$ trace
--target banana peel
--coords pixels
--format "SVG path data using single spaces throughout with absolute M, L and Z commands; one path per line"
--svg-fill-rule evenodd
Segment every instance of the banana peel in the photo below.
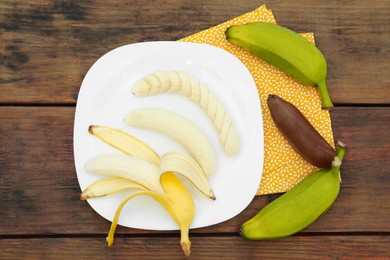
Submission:
M 191 253 L 191 243 L 189 239 L 189 228 L 195 213 L 195 205 L 192 196 L 184 184 L 171 172 L 162 173 L 160 180 L 162 186 L 167 194 L 167 198 L 151 190 L 141 191 L 136 192 L 127 197 L 120 205 L 117 210 L 113 219 L 110 230 L 106 239 L 109 247 L 113 244 L 114 238 L 114 234 L 116 229 L 120 214 L 126 204 L 134 197 L 144 195 L 152 198 L 162 205 L 172 218 L 178 225 L 180 229 L 181 235 L 180 243 L 185 256 L 189 256 Z

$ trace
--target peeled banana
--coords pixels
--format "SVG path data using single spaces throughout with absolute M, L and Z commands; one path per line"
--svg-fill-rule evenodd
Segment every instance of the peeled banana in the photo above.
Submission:
M 152 108 L 140 108 L 128 113 L 125 118 L 125 122 L 129 125 L 158 131 L 167 135 L 175 139 L 183 145 L 201 167 L 204 172 L 207 176 L 211 176 L 216 171 L 216 158 L 212 147 L 206 135 L 195 125 L 192 122 L 177 114 L 164 109 Z
M 231 26 L 225 32 L 227 40 L 245 49 L 260 58 L 283 71 L 290 76 L 301 83 L 308 85 L 315 85 L 318 87 L 322 101 L 322 108 L 329 109 L 333 107 L 326 85 L 327 65 L 325 58 L 319 49 L 304 38 L 295 32 L 279 25 L 263 22 L 255 22 L 242 25 Z
M 136 196 L 145 195 L 149 196 L 161 204 L 179 226 L 181 234 L 180 244 L 185 255 L 188 256 L 191 254 L 191 243 L 189 239 L 189 228 L 195 215 L 195 206 L 191 195 L 184 184 L 176 177 L 173 171 L 184 176 L 196 187 L 204 194 L 210 198 L 216 199 L 201 166 L 193 159 L 189 155 L 177 152 L 171 152 L 164 155 L 160 158 L 149 146 L 132 136 L 120 130 L 102 126 L 89 126 L 89 132 L 93 134 L 105 142 L 126 154 L 114 154 L 102 155 L 95 157 L 87 162 L 85 167 L 89 171 L 105 175 L 107 176 L 93 183 L 84 190 L 80 195 L 80 199 L 84 200 L 108 195 L 121 190 L 127 189 L 131 189 L 130 194 L 120 205 L 117 210 L 113 219 L 110 230 L 106 239 L 109 247 L 113 244 L 115 230 L 117 225 L 120 214 L 123 208 L 130 199 Z
M 340 184 L 339 173 L 342 160 L 346 149 L 344 144 L 340 142 L 336 145 L 337 155 L 335 158 L 333 167 L 320 170 L 312 174 L 302 181 L 289 191 L 263 208 L 260 212 L 251 219 L 242 224 L 241 229 L 241 235 L 245 238 L 251 240 L 274 239 L 289 236 L 301 230 L 311 224 L 321 215 L 328 210 L 337 198 L 340 188 Z
M 130 199 L 136 196 L 145 195 L 152 197 L 164 207 L 179 226 L 181 233 L 181 238 L 180 242 L 185 255 L 191 255 L 189 235 L 189 228 L 194 216 L 195 210 L 194 202 L 190 193 L 185 186 L 174 174 L 173 171 L 184 176 L 203 193 L 212 199 L 215 199 L 214 194 L 203 171 L 196 161 L 186 154 L 175 152 L 167 153 L 160 159 L 156 153 L 148 146 L 137 139 L 120 130 L 108 127 L 96 126 L 92 126 L 88 130 L 97 136 L 105 142 L 129 155 L 116 154 L 112 155 L 103 155 L 95 157 L 86 163 L 87 170 L 107 175 L 108 177 L 103 178 L 93 183 L 89 186 L 81 193 L 80 198 L 85 199 L 100 197 L 125 189 L 133 188 L 130 195 L 121 203 L 116 212 L 107 237 L 108 247 L 113 244 L 114 235 L 120 214 L 123 208 Z M 138 157 L 132 156 L 134 154 L 143 157 L 144 159 Z M 132 145 L 136 146 L 139 150 L 132 147 Z
M 148 75 L 135 83 L 133 90 L 134 95 L 139 96 L 144 96 L 156 94 L 164 92 L 174 92 L 182 94 L 189 97 L 193 101 L 201 106 L 206 112 L 216 128 L 219 134 L 221 144 L 223 145 L 225 152 L 229 155 L 233 155 L 238 152 L 240 146 L 239 137 L 230 117 L 221 101 L 217 97 L 214 92 L 210 91 L 207 86 L 196 78 L 180 71 L 169 71 L 167 72 L 157 71 Z
M 113 219 L 110 230 L 106 239 L 109 247 L 112 245 L 115 231 L 121 211 L 128 201 L 136 196 L 145 195 L 149 196 L 161 204 L 167 211 L 180 228 L 181 234 L 181 238 L 180 242 L 183 252 L 188 257 L 191 253 L 190 247 L 191 243 L 189 239 L 189 228 L 195 213 L 195 207 L 194 202 L 190 193 L 188 190 L 172 172 L 166 172 L 161 177 L 161 184 L 167 195 L 167 197 L 161 195 L 152 190 L 135 192 L 125 199 L 118 208 Z

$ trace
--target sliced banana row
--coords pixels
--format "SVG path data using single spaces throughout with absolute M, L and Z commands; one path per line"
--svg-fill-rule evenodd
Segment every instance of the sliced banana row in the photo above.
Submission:
M 223 145 L 225 152 L 229 155 L 233 155 L 238 152 L 240 145 L 239 138 L 236 130 L 232 123 L 232 121 L 225 108 L 214 92 L 210 91 L 206 85 L 194 77 L 179 71 L 171 71 L 167 72 L 157 71 L 136 82 L 133 88 L 134 95 L 139 96 L 146 96 L 164 92 L 175 93 L 179 93 L 185 95 L 198 104 L 205 110 L 215 126 L 219 134 L 221 144 Z

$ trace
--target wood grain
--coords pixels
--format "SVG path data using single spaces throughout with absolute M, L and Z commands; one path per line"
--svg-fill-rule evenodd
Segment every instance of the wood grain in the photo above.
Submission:
M 192 237 L 192 252 L 191 259 L 291 259 L 390 259 L 389 236 L 340 236 L 315 236 L 309 237 L 303 236 L 273 241 L 247 241 L 237 236 L 224 237 L 204 236 Z M 179 243 L 179 237 L 119 237 L 111 248 L 107 248 L 104 237 L 93 238 L 85 237 L 83 238 L 41 238 L 19 239 L 6 239 L 0 240 L 0 259 L 7 259 L 157 259 L 184 259 Z
M 323 51 L 328 63 L 328 88 L 336 107 L 331 113 L 335 139 L 345 142 L 349 147 L 342 168 L 342 188 L 335 204 L 317 221 L 301 232 L 289 238 L 272 241 L 246 241 L 239 236 L 240 225 L 253 216 L 268 203 L 277 198 L 279 194 L 256 197 L 243 212 L 228 221 L 209 227 L 191 230 L 192 259 L 390 259 L 390 106 L 390 22 L 390 0 L 348 2 L 317 0 L 284 1 L 280 0 L 252 1 L 130 0 L 88 0 L 84 1 L 68 0 L 1 0 L 0 5 L 0 248 L 0 259 L 184 259 L 180 248 L 178 231 L 150 231 L 118 227 L 114 247 L 108 248 L 104 240 L 111 224 L 94 212 L 87 202 L 78 200 L 80 191 L 75 171 L 73 153 L 73 121 L 78 92 L 85 74 L 97 59 L 112 49 L 129 43 L 164 40 L 174 41 L 253 10 L 264 3 L 272 10 L 279 24 L 300 32 L 314 31 L 317 46 Z
M 109 228 L 109 223 L 96 214 L 86 202 L 79 200 L 79 188 L 75 172 L 72 148 L 74 107 L 37 107 L 0 107 L 0 128 L 2 133 L 0 137 L 0 188 L 0 203 L 2 207 L 0 213 L 0 235 L 72 234 L 105 234 Z M 343 182 L 340 195 L 333 207 L 315 223 L 303 232 L 390 232 L 390 176 L 389 172 L 390 164 L 388 157 L 390 153 L 390 108 L 336 108 L 331 114 L 336 139 L 340 139 L 349 146 L 342 169 Z M 254 215 L 270 200 L 275 199 L 277 195 L 256 197 L 245 211 L 229 221 L 207 228 L 193 230 L 192 233 L 238 233 L 241 224 Z M 118 234 L 155 233 L 142 230 L 119 228 Z
M 225 21 L 256 8 L 260 5 L 259 1 L 231 1 L 227 3 L 221 0 L 209 1 L 170 0 L 136 1 L 86 1 L 60 0 L 20 1 L 3 0 L 0 4 L 0 104 L 74 104 L 83 78 L 94 62 L 101 56 L 112 49 L 129 43 L 160 40 L 176 40 Z M 336 104 L 390 104 L 390 77 L 388 71 L 390 60 L 389 48 L 390 44 L 390 2 L 385 0 L 377 1 L 353 1 L 347 4 L 336 1 L 284 1 L 264 1 L 274 13 L 279 23 L 300 32 L 313 31 L 316 37 L 317 44 L 324 53 L 329 65 L 328 82 L 331 97 Z

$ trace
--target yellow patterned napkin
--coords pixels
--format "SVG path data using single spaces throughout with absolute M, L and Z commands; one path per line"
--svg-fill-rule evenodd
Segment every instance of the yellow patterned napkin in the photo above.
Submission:
M 225 31 L 229 26 L 258 21 L 277 23 L 271 11 L 264 5 L 257 9 L 226 22 L 182 39 L 179 41 L 202 43 L 209 44 L 223 49 L 231 53 L 241 60 L 252 74 L 258 90 L 262 108 L 264 128 L 264 165 L 261 183 L 257 195 L 277 193 L 284 192 L 290 189 L 312 172 L 318 169 L 304 161 L 291 147 L 276 127 L 272 119 L 266 102 L 267 98 L 270 93 L 279 95 L 284 99 L 294 104 L 329 143 L 334 146 L 333 136 L 329 112 L 321 109 L 321 101 L 317 88 L 300 84 L 295 81 L 282 72 L 246 51 L 228 42 L 225 38 Z M 314 37 L 312 33 L 306 33 L 301 35 L 314 44 Z

